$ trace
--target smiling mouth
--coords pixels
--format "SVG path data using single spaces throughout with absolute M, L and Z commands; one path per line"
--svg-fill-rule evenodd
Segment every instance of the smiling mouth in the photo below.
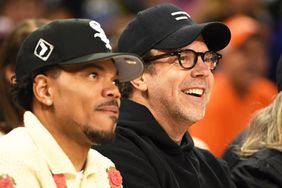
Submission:
M 187 95 L 196 96 L 194 97 L 199 97 L 203 96 L 204 92 L 204 89 L 195 88 L 191 89 L 193 88 L 186 90 L 182 91 Z

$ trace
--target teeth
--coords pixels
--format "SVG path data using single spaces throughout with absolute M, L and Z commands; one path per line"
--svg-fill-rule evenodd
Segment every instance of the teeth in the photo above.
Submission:
M 204 91 L 203 89 L 189 89 L 184 92 L 185 94 L 194 95 L 200 96 L 203 95 Z

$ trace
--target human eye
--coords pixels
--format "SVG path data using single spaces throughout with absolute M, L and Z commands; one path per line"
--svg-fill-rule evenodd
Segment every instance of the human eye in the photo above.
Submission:
M 118 79 L 114 79 L 113 82 L 114 85 L 119 86 L 120 82 Z
M 93 79 L 97 79 L 98 75 L 96 72 L 91 72 L 93 73 L 90 73 L 89 77 Z
M 206 53 L 204 57 L 204 61 L 207 63 L 218 63 L 218 62 L 220 58 L 217 54 L 213 52 L 208 52 L 210 53 Z
M 184 68 L 189 68 L 193 66 L 195 58 L 195 57 L 194 53 L 193 53 L 189 51 L 185 51 L 187 52 L 182 52 L 179 56 L 179 58 L 181 61 L 182 66 L 186 67 Z
M 204 62 L 209 66 L 210 70 L 214 70 L 215 69 L 220 58 L 216 53 L 212 52 L 208 52 L 204 54 Z

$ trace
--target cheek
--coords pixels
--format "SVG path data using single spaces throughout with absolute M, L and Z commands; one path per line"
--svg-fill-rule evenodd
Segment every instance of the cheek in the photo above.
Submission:
M 55 108 L 67 111 L 78 112 L 78 113 L 84 110 L 89 110 L 89 107 L 92 102 L 93 105 L 93 101 L 96 97 L 94 91 L 92 93 L 90 88 L 85 88 L 87 89 L 77 86 L 72 86 L 69 83 L 68 87 L 64 87 L 58 88 L 55 94 L 54 99 Z
M 150 91 L 154 91 L 159 95 L 163 95 L 169 92 L 169 90 L 174 90 L 173 87 L 177 84 L 177 80 L 165 75 L 161 75 L 163 76 L 157 76 L 151 77 L 147 83 L 148 89 L 150 93 Z
M 215 83 L 215 79 L 213 73 L 211 73 L 211 75 L 209 77 L 209 83 L 211 90 L 214 88 Z
M 215 79 L 213 75 L 213 73 L 211 73 L 211 74 L 207 79 L 207 84 L 208 82 L 207 88 L 207 92 L 206 90 L 207 93 L 208 102 L 210 98 L 214 88 L 214 86 L 216 83 Z

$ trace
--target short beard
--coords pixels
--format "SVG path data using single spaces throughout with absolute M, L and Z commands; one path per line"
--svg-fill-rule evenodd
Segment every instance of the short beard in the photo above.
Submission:
M 91 142 L 91 144 L 98 145 L 107 143 L 111 142 L 114 138 L 114 131 L 108 131 L 110 132 L 96 130 L 92 130 L 88 128 L 87 128 L 83 131 L 84 133 Z

